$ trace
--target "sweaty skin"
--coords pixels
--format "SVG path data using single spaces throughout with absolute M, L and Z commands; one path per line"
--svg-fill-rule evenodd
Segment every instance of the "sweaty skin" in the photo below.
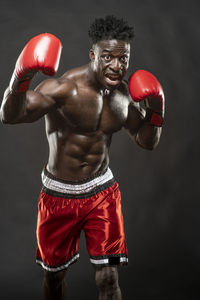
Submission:
M 48 79 L 44 81 L 33 91 L 29 90 L 25 93 L 20 95 L 12 95 L 8 87 L 5 93 L 1 108 L 1 118 L 3 123 L 8 123 L 12 124 L 37 121 L 41 117 L 45 116 L 45 123 L 46 131 L 49 147 L 49 155 L 47 167 L 48 171 L 57 177 L 72 181 L 79 181 L 90 177 L 97 173 L 102 174 L 109 164 L 109 147 L 111 142 L 112 134 L 118 131 L 124 127 L 132 138 L 142 147 L 148 149 L 152 149 L 158 144 L 160 137 L 161 129 L 151 125 L 144 121 L 145 112 L 138 104 L 133 102 L 129 95 L 127 83 L 123 80 L 127 70 L 129 62 L 130 50 L 130 44 L 124 41 L 118 40 L 105 40 L 97 43 L 90 51 L 91 62 L 87 65 L 66 72 L 62 77 L 55 79 Z

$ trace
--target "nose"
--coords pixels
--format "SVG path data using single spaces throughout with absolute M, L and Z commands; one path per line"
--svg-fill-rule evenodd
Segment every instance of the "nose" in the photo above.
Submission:
M 114 58 L 111 63 L 110 68 L 114 73 L 119 73 L 119 72 L 121 69 L 121 65 L 118 59 L 116 58 Z

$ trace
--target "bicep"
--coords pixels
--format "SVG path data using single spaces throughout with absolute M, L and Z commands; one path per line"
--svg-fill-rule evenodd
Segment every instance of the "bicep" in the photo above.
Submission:
M 43 89 L 50 91 L 49 87 L 50 87 L 48 79 L 40 84 L 35 90 L 28 90 L 24 93 L 12 94 L 8 86 L 5 92 L 1 107 L 0 115 L 2 123 L 13 124 L 31 122 L 33 122 L 43 116 L 47 113 L 52 109 L 56 107 L 56 100 L 50 95 L 43 93 Z
M 56 101 L 51 97 L 46 95 L 44 95 L 38 91 L 33 91 L 29 90 L 26 94 L 26 103 L 25 107 L 28 114 L 29 113 L 36 111 L 47 111 L 52 108 L 56 105 Z
M 25 109 L 24 114 L 24 119 L 25 119 L 29 122 L 31 122 L 38 119 L 42 117 L 46 114 L 53 109 L 57 108 L 59 104 L 59 98 L 60 100 L 62 96 L 61 93 L 61 86 L 58 81 L 57 79 L 48 79 L 46 80 L 45 80 L 36 87 L 34 91 L 28 90 L 26 93 Z
M 25 101 L 23 101 L 23 106 L 21 114 L 17 119 L 17 123 L 24 123 L 24 122 L 28 123 L 33 122 L 41 118 L 42 117 L 56 106 L 55 100 L 52 98 L 48 96 L 44 96 L 44 95 L 37 91 L 28 90 L 26 93 L 25 97 Z
M 57 105 L 62 105 L 64 101 L 65 100 L 69 97 L 73 95 L 76 90 L 76 86 L 74 82 L 70 80 L 64 79 L 66 80 L 62 80 L 61 78 L 57 79 L 48 79 L 42 82 L 35 90 L 35 91 L 40 93 L 42 95 L 47 99 L 47 102 L 52 100 L 53 98 Z
M 71 96 L 75 89 L 73 82 L 69 81 L 62 82 L 58 79 L 48 79 L 44 81 L 33 91 L 30 90 L 26 92 L 26 99 L 24 107 L 24 113 L 22 117 L 18 122 L 32 122 L 37 120 L 42 117 L 49 112 L 62 106 L 65 102 L 67 98 Z

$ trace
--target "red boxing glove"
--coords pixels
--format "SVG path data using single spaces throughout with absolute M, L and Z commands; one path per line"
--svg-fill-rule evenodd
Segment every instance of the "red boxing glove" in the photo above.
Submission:
M 161 85 L 154 75 L 144 70 L 138 70 L 130 77 L 129 82 L 129 91 L 131 96 L 134 101 L 139 102 L 145 99 L 145 103 L 147 107 L 146 115 L 145 119 L 149 121 L 151 125 L 158 126 L 158 127 L 162 126 L 164 113 L 164 93 Z
M 14 72 L 9 85 L 10 89 L 13 93 L 21 93 L 25 92 L 28 88 L 31 80 L 37 71 L 42 71 L 44 74 L 52 76 L 56 73 L 58 68 L 62 49 L 62 45 L 59 39 L 53 35 L 48 33 L 44 33 L 39 35 L 38 35 L 31 39 L 27 44 L 21 53 L 16 63 Z

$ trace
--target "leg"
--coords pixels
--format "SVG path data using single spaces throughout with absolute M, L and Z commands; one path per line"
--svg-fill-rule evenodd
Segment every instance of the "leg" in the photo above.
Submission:
M 65 277 L 66 271 L 54 272 L 56 273 L 52 272 L 45 271 L 44 274 L 43 288 L 44 294 L 44 299 L 47 300 L 64 300 L 66 296 L 66 282 Z
M 122 299 L 121 292 L 118 282 L 118 274 L 117 267 L 113 266 L 111 267 L 95 267 L 95 276 L 96 282 L 99 292 L 99 300 L 120 300 Z

